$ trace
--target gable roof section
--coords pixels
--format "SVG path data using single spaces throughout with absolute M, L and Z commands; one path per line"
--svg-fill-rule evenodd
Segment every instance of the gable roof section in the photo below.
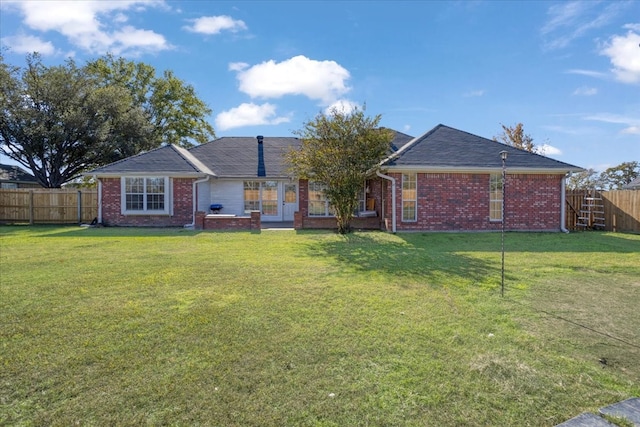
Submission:
M 32 175 L 27 172 L 22 168 L 20 166 L 0 164 L 0 181 L 6 182 L 25 183 L 38 183 L 37 179 Z
M 223 137 L 195 147 L 189 150 L 194 156 L 213 169 L 216 175 L 221 178 L 245 178 L 258 177 L 259 149 L 256 137 Z M 263 154 L 265 178 L 282 178 L 289 177 L 288 168 L 285 162 L 285 153 L 291 148 L 299 148 L 300 140 L 294 137 L 263 137 Z
M 489 170 L 503 167 L 499 152 L 507 151 L 508 155 L 506 163 L 509 170 L 536 172 L 556 172 L 561 173 L 582 171 L 582 168 L 533 153 L 440 124 L 426 133 L 412 140 L 382 162 L 382 166 L 386 166 L 390 170 L 396 169 L 403 170 L 417 169 L 428 170 Z
M 118 161 L 102 167 L 97 168 L 86 174 L 89 175 L 110 175 L 119 176 L 125 174 L 134 174 L 138 175 L 151 174 L 186 175 L 200 176 L 204 174 L 210 175 L 214 175 L 212 171 L 198 159 L 185 149 L 174 145 L 167 145 Z

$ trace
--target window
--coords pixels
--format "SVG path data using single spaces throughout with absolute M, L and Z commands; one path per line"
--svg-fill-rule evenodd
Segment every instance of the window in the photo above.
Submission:
M 308 206 L 309 216 L 329 216 L 334 214 L 334 212 L 326 197 L 325 193 L 326 185 L 318 182 L 309 181 Z
M 402 174 L 402 221 L 417 221 L 417 178 L 415 173 Z
M 262 215 L 269 216 L 278 216 L 278 181 L 244 181 L 244 209 L 245 213 L 249 213 L 252 211 L 260 211 Z
M 502 192 L 503 186 L 502 179 L 501 175 L 497 174 L 491 174 L 490 177 L 490 221 L 502 221 L 502 216 L 503 196 Z
M 267 181 L 261 183 L 261 199 L 262 205 L 261 214 L 267 216 L 278 216 L 278 187 L 277 182 L 273 181 Z
M 244 181 L 244 209 L 245 213 L 253 211 L 260 211 L 260 182 L 256 181 Z
M 123 177 L 123 213 L 155 213 L 168 214 L 168 178 L 164 177 Z

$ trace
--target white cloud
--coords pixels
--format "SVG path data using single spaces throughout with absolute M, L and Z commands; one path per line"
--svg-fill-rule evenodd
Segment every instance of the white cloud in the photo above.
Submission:
M 249 64 L 242 62 L 237 62 L 235 63 L 230 63 L 228 67 L 228 70 L 231 71 L 241 71 L 249 67 Z
M 116 54 L 134 54 L 142 52 L 155 52 L 173 48 L 163 36 L 150 30 L 137 29 L 131 26 L 120 26 L 128 20 L 125 11 L 139 12 L 148 7 L 162 7 L 165 2 L 157 0 L 150 1 L 136 0 L 108 1 L 90 1 L 24 1 L 15 4 L 23 16 L 23 24 L 33 30 L 43 32 L 53 31 L 62 34 L 71 44 L 88 52 L 102 54 L 109 52 Z
M 325 115 L 330 115 L 334 109 L 339 112 L 343 113 L 348 114 L 352 113 L 355 109 L 360 108 L 361 110 L 361 106 L 354 102 L 346 99 L 342 99 L 333 103 L 327 107 L 324 111 Z
M 486 92 L 485 90 L 475 90 L 473 91 L 468 92 L 462 95 L 465 97 L 479 97 L 483 96 Z
M 623 27 L 623 28 L 631 30 L 638 31 L 640 32 L 640 23 L 637 23 L 633 24 L 625 24 Z
M 591 70 L 575 69 L 571 69 L 566 71 L 566 73 L 571 74 L 576 74 L 591 77 L 603 79 L 607 77 L 606 73 Z
M 38 37 L 29 35 L 17 35 L 2 38 L 2 44 L 11 48 L 14 53 L 30 53 L 37 52 L 43 55 L 51 55 L 57 51 L 51 42 L 42 40 Z
M 290 122 L 290 117 L 276 115 L 276 106 L 270 103 L 266 103 L 259 105 L 252 103 L 244 103 L 239 106 L 223 112 L 217 115 L 215 121 L 216 129 L 222 131 L 244 126 L 267 125 L 275 125 Z
M 606 43 L 599 53 L 606 56 L 608 56 L 614 68 L 612 70 L 617 80 L 626 83 L 640 83 L 640 34 L 630 31 L 624 36 L 613 36 L 608 43 Z
M 221 33 L 223 31 L 229 31 L 235 33 L 243 30 L 247 30 L 246 24 L 241 20 L 235 20 L 229 16 L 224 15 L 220 16 L 206 16 L 191 20 L 192 25 L 183 27 L 185 30 L 197 33 L 212 35 Z
M 633 125 L 635 126 L 630 126 L 626 128 L 621 131 L 622 134 L 635 134 L 640 135 L 640 125 Z
M 555 155 L 557 156 L 562 155 L 562 151 L 558 148 L 553 146 L 546 143 L 543 144 L 535 146 L 534 151 L 538 154 L 546 156 L 551 156 Z
M 599 89 L 591 87 L 584 86 L 577 88 L 573 93 L 573 95 L 584 96 L 592 96 L 597 94 Z
M 640 117 L 627 116 L 615 114 L 607 113 L 600 113 L 598 114 L 590 115 L 583 118 L 584 120 L 597 121 L 607 123 L 622 125 L 625 127 L 619 133 L 626 134 L 640 134 Z
M 585 35 L 590 31 L 604 26 L 613 20 L 628 5 L 622 2 L 616 2 L 606 3 L 582 1 L 576 1 L 564 2 L 550 6 L 547 12 L 548 20 L 540 30 L 543 37 L 548 38 L 545 42 L 545 48 L 552 50 L 564 48 L 568 46 L 572 41 Z M 604 4 L 604 8 L 599 7 Z
M 351 89 L 345 83 L 351 77 L 347 70 L 334 61 L 316 61 L 300 55 L 278 63 L 271 60 L 253 66 L 249 68 L 239 69 L 236 64 L 237 77 L 240 83 L 239 89 L 253 98 L 257 97 L 266 98 L 279 98 L 285 95 L 303 95 L 311 99 L 318 100 L 324 105 L 328 105 L 334 102 Z

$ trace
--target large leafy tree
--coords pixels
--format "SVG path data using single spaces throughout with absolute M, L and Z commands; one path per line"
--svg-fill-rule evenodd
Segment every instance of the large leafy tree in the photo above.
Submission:
M 59 187 L 88 169 L 118 160 L 165 143 L 178 143 L 188 147 L 192 141 L 201 142 L 214 135 L 211 126 L 201 124 L 210 110 L 196 98 L 192 88 L 167 72 L 163 78 L 156 77 L 154 68 L 108 57 L 80 67 L 70 58 L 62 65 L 46 67 L 38 54 L 28 55 L 25 69 L 6 64 L 0 55 L 0 147 L 6 155 L 30 169 L 44 187 Z M 108 72 L 110 64 L 115 70 L 118 63 L 147 72 L 127 75 L 128 79 L 114 80 Z
M 572 190 L 594 190 L 592 189 L 601 190 L 603 187 L 603 183 L 601 179 L 600 175 L 595 169 L 591 168 L 580 172 L 571 174 L 571 175 L 567 180 L 567 189 Z
M 640 163 L 637 161 L 633 161 L 629 162 L 624 162 L 614 167 L 611 167 L 602 172 L 600 176 L 604 184 L 609 190 L 622 189 L 624 185 L 628 184 L 640 175 Z
M 103 86 L 120 86 L 126 88 L 133 98 L 135 104 L 143 109 L 150 123 L 153 127 L 152 137 L 156 146 L 162 143 L 180 145 L 187 148 L 192 147 L 194 142 L 201 143 L 209 141 L 214 135 L 214 129 L 205 119 L 211 112 L 207 105 L 197 97 L 193 86 L 186 84 L 174 75 L 171 70 L 164 71 L 162 77 L 157 77 L 155 68 L 145 63 L 129 61 L 123 58 L 117 58 L 111 55 L 107 55 L 87 64 L 87 71 L 97 77 Z
M 621 189 L 627 184 L 640 175 L 640 163 L 636 161 L 624 162 L 616 166 L 611 167 L 600 173 L 591 168 L 579 173 L 572 174 L 567 181 L 567 188 L 570 190 L 612 190 Z
M 512 126 L 508 126 L 501 124 L 503 131 L 500 135 L 494 136 L 494 140 L 531 152 L 536 152 L 536 147 L 531 136 L 524 132 L 524 126 L 522 123 L 518 123 Z
M 294 174 L 300 177 L 320 182 L 326 185 L 325 196 L 334 209 L 339 233 L 344 234 L 350 232 L 350 221 L 358 205 L 358 193 L 362 188 L 365 180 L 389 151 L 393 135 L 390 130 L 378 128 L 381 116 L 367 117 L 364 108 L 349 112 L 333 109 L 329 114 L 320 114 L 304 124 L 302 129 L 295 132 L 301 139 L 301 147 L 289 151 L 287 156 Z

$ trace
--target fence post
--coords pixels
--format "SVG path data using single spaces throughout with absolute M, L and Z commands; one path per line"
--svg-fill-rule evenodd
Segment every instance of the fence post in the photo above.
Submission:
M 81 190 L 78 190 L 77 193 L 77 208 L 78 220 L 78 224 L 81 224 L 82 222 L 82 194 Z
M 29 190 L 29 224 L 32 225 L 34 224 L 34 194 L 33 190 Z

